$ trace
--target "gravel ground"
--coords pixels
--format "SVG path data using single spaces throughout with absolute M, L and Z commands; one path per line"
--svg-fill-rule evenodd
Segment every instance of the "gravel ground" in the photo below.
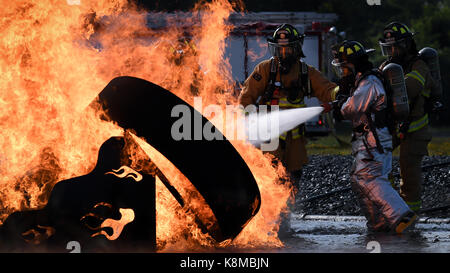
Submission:
M 354 195 L 352 191 L 347 189 L 350 185 L 350 170 L 353 160 L 351 155 L 346 156 L 336 155 L 311 155 L 310 162 L 304 169 L 299 192 L 297 196 L 295 209 L 296 213 L 312 214 L 335 215 L 362 215 Z M 423 209 L 426 209 L 450 205 L 450 164 L 443 166 L 438 166 L 424 169 L 423 202 Z M 439 163 L 450 162 L 450 156 L 428 156 L 424 158 L 422 165 L 425 166 Z M 450 217 L 450 207 L 445 210 L 441 210 L 429 212 L 425 211 L 420 213 L 421 216 L 438 217 Z M 398 157 L 394 157 L 393 164 L 396 185 L 399 185 L 399 175 L 395 175 L 399 173 L 399 166 Z M 332 192 L 334 193 L 323 196 L 320 195 Z

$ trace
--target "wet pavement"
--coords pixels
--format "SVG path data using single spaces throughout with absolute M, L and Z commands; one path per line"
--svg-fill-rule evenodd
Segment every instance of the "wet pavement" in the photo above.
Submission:
M 402 235 L 381 233 L 377 234 L 369 234 L 367 231 L 365 218 L 361 216 L 338 216 L 316 215 L 306 215 L 291 213 L 291 228 L 293 232 L 282 239 L 285 245 L 279 252 L 304 253 L 367 253 L 371 252 L 392 253 L 450 253 L 450 218 L 420 218 L 417 223 L 414 230 L 408 232 Z
M 368 234 L 366 226 L 366 220 L 362 215 L 357 201 L 350 187 L 350 170 L 353 160 L 352 156 L 320 155 L 312 155 L 309 164 L 305 166 L 303 175 L 300 183 L 300 191 L 297 196 L 296 204 L 291 217 L 291 228 L 293 232 L 282 239 L 286 246 L 281 252 L 358 253 L 365 253 L 376 251 L 394 253 L 450 253 L 450 156 L 428 156 L 424 158 L 423 167 L 424 179 L 422 199 L 423 207 L 420 218 L 414 230 L 403 235 L 387 234 Z M 394 158 L 393 170 L 395 183 L 398 187 L 400 180 L 398 158 Z

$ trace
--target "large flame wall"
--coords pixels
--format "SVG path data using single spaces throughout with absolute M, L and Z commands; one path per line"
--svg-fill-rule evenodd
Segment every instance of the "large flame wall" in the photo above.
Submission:
M 1 0 L 0 38 L 0 223 L 13 211 L 43 207 L 52 188 L 57 181 L 85 174 L 92 169 L 96 161 L 99 147 L 109 136 L 123 134 L 120 129 L 112 124 L 100 121 L 93 109 L 86 109 L 89 104 L 112 78 L 122 75 L 140 77 L 160 85 L 192 104 L 194 95 L 202 97 L 203 104 L 236 104 L 237 100 L 232 91 L 231 68 L 224 56 L 225 40 L 232 26 L 224 24 L 234 7 L 227 0 L 217 0 L 198 4 L 193 12 L 193 17 L 183 19 L 193 24 L 190 33 L 195 44 L 195 54 L 184 54 L 181 65 L 173 59 L 174 49 L 186 30 L 174 24 L 163 31 L 150 30 L 146 25 L 147 14 L 124 0 L 81 1 L 43 0 L 12 1 Z M 284 175 L 284 169 L 279 165 L 274 165 L 270 156 L 241 141 L 233 141 L 233 144 L 248 164 L 256 179 L 261 191 L 262 205 L 260 212 L 246 227 L 233 243 L 237 247 L 247 247 L 282 246 L 276 235 L 280 211 L 285 208 L 291 190 L 277 181 Z M 192 249 L 193 245 L 209 246 L 209 240 L 192 224 L 192 220 L 181 211 L 174 200 L 162 186 L 157 186 L 158 222 L 157 233 L 159 250 L 166 251 Z

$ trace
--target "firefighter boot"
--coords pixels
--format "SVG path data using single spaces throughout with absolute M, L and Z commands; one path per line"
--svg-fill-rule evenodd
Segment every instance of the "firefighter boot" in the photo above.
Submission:
M 414 213 L 414 212 L 410 212 L 403 216 L 402 218 L 398 224 L 395 229 L 395 231 L 397 234 L 401 234 L 408 230 L 413 228 L 416 220 L 417 220 L 417 214 Z

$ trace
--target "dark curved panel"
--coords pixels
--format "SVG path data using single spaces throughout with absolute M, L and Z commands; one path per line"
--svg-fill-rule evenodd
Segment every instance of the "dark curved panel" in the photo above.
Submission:
M 171 131 L 172 126 L 180 117 L 171 117 L 172 108 L 179 104 L 189 108 L 191 116 L 192 139 L 194 135 L 193 130 L 196 115 L 201 118 L 202 128 L 209 121 L 184 101 L 169 91 L 157 85 L 139 78 L 129 77 L 119 77 L 112 80 L 102 91 L 93 104 L 100 103 L 106 113 L 107 119 L 115 122 L 123 128 L 133 130 L 138 136 L 142 137 L 168 159 L 190 180 L 207 202 L 216 216 L 223 238 L 215 238 L 220 241 L 225 239 L 234 238 L 257 212 L 260 206 L 260 193 L 256 182 L 246 163 L 228 140 L 201 140 L 181 140 L 177 141 L 172 138 Z

